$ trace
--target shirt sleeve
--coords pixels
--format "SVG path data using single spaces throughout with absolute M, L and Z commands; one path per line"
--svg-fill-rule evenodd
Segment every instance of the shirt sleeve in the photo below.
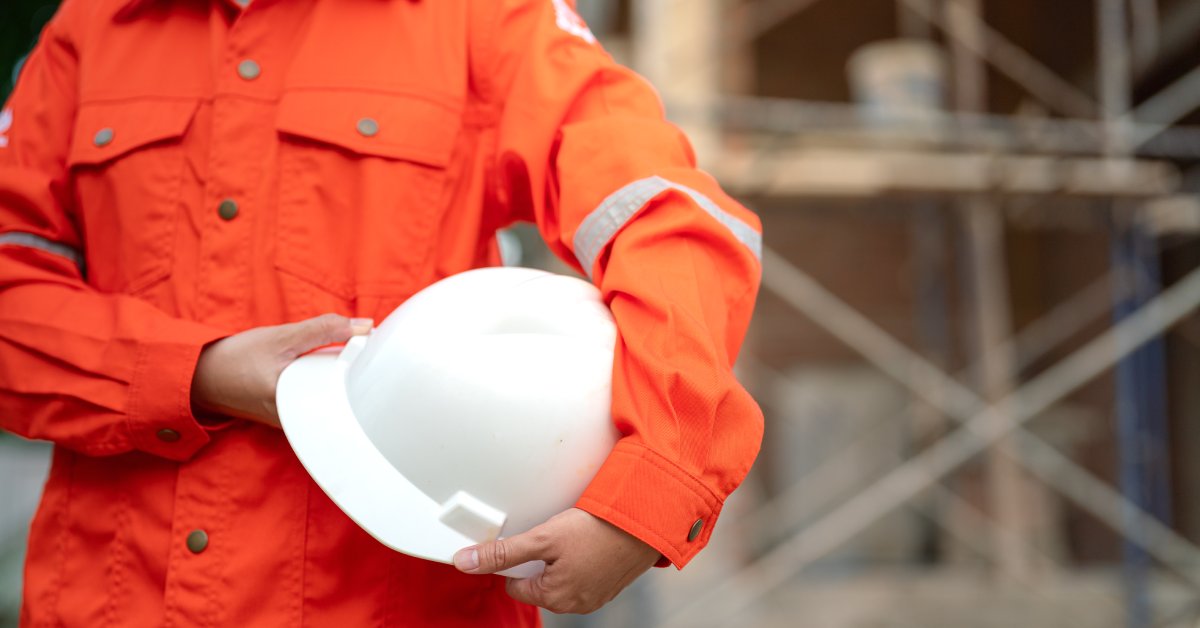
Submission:
M 709 175 L 697 169 L 688 139 L 666 120 L 657 95 L 644 79 L 612 61 L 565 0 L 504 0 L 498 13 L 495 41 L 484 57 L 493 64 L 477 83 L 477 90 L 494 92 L 499 105 L 493 201 L 509 220 L 533 220 L 556 255 L 593 280 L 614 315 L 620 333 L 615 355 L 612 412 L 622 437 L 577 506 L 621 528 L 659 550 L 672 563 L 681 568 L 706 544 L 725 499 L 743 480 L 758 452 L 762 434 L 762 413 L 731 370 L 751 316 L 760 278 L 761 225 L 755 215 L 725 194 Z
M 68 0 L 48 25 L 26 63 L 9 102 L 0 113 L 0 427 L 28 438 L 45 439 L 89 455 L 109 455 L 139 450 L 174 460 L 186 460 L 209 440 L 208 432 L 195 420 L 190 407 L 191 378 L 202 346 L 225 335 L 224 331 L 167 315 L 144 301 L 127 296 L 101 293 L 89 286 L 84 277 L 85 254 L 70 191 L 67 156 L 76 107 L 77 59 L 74 35 L 85 21 L 78 0 Z

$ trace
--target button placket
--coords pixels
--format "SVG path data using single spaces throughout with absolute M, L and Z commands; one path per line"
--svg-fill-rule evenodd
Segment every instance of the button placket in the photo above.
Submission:
M 207 159 L 209 167 L 204 188 L 204 233 L 197 252 L 200 277 L 197 287 L 196 311 L 199 316 L 210 316 L 226 309 L 245 285 L 250 265 L 254 224 L 244 212 L 255 199 L 261 166 L 266 158 L 265 142 L 252 142 L 247 137 L 247 127 L 265 128 L 257 117 L 261 107 L 230 94 L 270 96 L 276 92 L 278 75 L 263 76 L 271 59 L 259 60 L 270 51 L 255 44 L 261 41 L 261 21 L 252 5 L 247 11 L 238 15 L 230 26 L 221 54 L 223 71 L 217 85 L 218 91 L 212 103 L 210 137 L 223 140 L 209 143 Z

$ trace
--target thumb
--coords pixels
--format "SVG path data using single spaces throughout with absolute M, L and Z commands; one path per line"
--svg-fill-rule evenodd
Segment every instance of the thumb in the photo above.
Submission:
M 355 332 L 351 319 L 337 314 L 327 314 L 301 321 L 280 326 L 281 338 L 283 351 L 287 358 L 292 359 L 315 348 L 325 345 L 347 341 Z
M 515 536 L 465 548 L 457 552 L 453 559 L 455 567 L 464 572 L 475 574 L 492 574 L 534 560 L 546 560 L 546 547 L 533 536 L 532 531 Z

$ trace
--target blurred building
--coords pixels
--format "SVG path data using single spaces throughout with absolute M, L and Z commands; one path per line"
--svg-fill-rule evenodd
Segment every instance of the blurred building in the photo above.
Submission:
M 683 573 L 652 573 L 639 626 L 1199 626 L 1200 470 L 1193 458 L 1200 412 L 1197 241 L 1200 210 L 1200 32 L 1200 3 L 1183 0 L 640 0 L 578 3 L 605 45 L 657 85 L 671 115 L 695 139 L 700 162 L 763 218 L 765 229 L 764 290 L 738 369 L 768 414 L 764 450 L 750 478 L 726 510 L 714 546 Z M 598 616 L 590 625 L 628 625 Z

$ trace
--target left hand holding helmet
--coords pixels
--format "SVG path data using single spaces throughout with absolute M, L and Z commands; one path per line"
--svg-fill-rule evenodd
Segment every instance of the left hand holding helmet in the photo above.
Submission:
M 545 571 L 536 576 L 524 579 L 508 578 L 507 593 L 516 600 L 539 606 L 556 613 L 591 613 L 607 603 L 661 558 L 657 550 L 622 530 L 580 509 L 571 508 L 524 533 L 460 550 L 454 557 L 454 564 L 460 571 L 473 574 L 492 574 L 531 561 L 540 560 L 546 563 Z

